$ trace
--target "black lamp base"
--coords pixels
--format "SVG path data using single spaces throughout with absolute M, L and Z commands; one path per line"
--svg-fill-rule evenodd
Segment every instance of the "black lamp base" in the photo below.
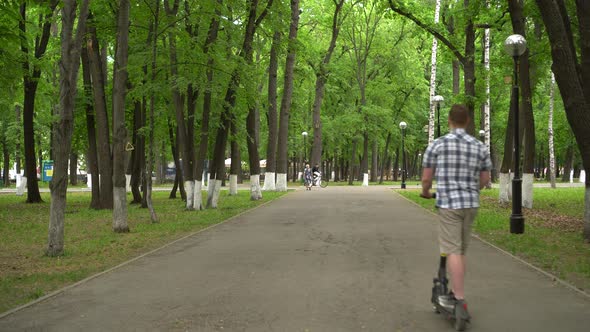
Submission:
M 524 218 L 522 214 L 516 214 L 518 215 L 513 214 L 510 218 L 510 233 L 515 234 L 523 234 L 525 226 L 524 222 Z

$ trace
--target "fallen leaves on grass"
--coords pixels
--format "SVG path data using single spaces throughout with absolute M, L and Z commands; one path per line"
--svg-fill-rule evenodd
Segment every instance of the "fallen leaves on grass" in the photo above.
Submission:
M 584 227 L 584 223 L 582 219 L 557 213 L 551 210 L 535 208 L 531 209 L 523 208 L 523 213 L 527 221 L 535 225 L 552 229 L 558 229 L 565 232 L 582 232 Z M 481 196 L 481 199 L 486 203 L 492 206 L 498 206 L 505 209 L 511 209 L 511 203 L 503 204 L 499 203 L 496 197 L 485 196 Z

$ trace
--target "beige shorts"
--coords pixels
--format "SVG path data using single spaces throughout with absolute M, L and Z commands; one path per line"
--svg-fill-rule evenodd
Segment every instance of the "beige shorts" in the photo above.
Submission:
M 471 227 L 477 213 L 477 208 L 453 209 L 447 209 L 439 208 L 439 241 L 440 253 L 449 254 L 456 254 L 465 255 L 471 236 Z

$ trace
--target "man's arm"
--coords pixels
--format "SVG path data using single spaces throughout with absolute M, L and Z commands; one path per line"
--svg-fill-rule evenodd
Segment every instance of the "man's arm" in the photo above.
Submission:
M 433 178 L 434 170 L 433 168 L 423 168 L 422 181 L 422 192 L 420 196 L 426 198 L 432 198 L 432 194 L 429 192 L 432 187 Z
M 482 189 L 490 182 L 490 171 L 482 171 L 480 172 L 479 183 L 479 188 Z

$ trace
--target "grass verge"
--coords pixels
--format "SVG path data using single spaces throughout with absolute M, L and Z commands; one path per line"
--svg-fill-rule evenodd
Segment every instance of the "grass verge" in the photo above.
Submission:
M 523 209 L 525 220 L 525 233 L 520 235 L 510 234 L 509 223 L 511 212 L 511 204 L 503 205 L 498 202 L 498 189 L 482 190 L 481 201 L 481 206 L 473 227 L 474 232 L 482 238 L 515 255 L 551 273 L 583 290 L 590 291 L 590 245 L 582 240 L 584 201 L 584 188 L 534 188 L 534 206 L 533 210 Z M 426 200 L 419 197 L 420 190 L 398 190 L 399 193 L 429 210 L 435 212 L 434 200 Z
M 173 200 L 168 199 L 169 192 L 153 192 L 153 203 L 160 222 L 156 224 L 151 224 L 148 210 L 132 205 L 128 207 L 128 221 L 131 232 L 127 234 L 115 234 L 112 230 L 112 210 L 89 210 L 90 193 L 68 193 L 65 226 L 65 255 L 54 258 L 44 256 L 44 250 L 47 243 L 50 193 L 41 194 L 45 203 L 33 205 L 25 203 L 24 198 L 11 195 L 0 195 L 0 313 L 38 298 L 53 291 L 119 264 L 125 261 L 161 246 L 183 236 L 220 222 L 263 203 L 281 197 L 284 193 L 264 192 L 264 199 L 260 201 L 250 201 L 249 191 L 239 191 L 238 196 L 229 196 L 228 191 L 221 191 L 218 209 L 199 211 L 185 211 L 184 202 L 179 199 Z

